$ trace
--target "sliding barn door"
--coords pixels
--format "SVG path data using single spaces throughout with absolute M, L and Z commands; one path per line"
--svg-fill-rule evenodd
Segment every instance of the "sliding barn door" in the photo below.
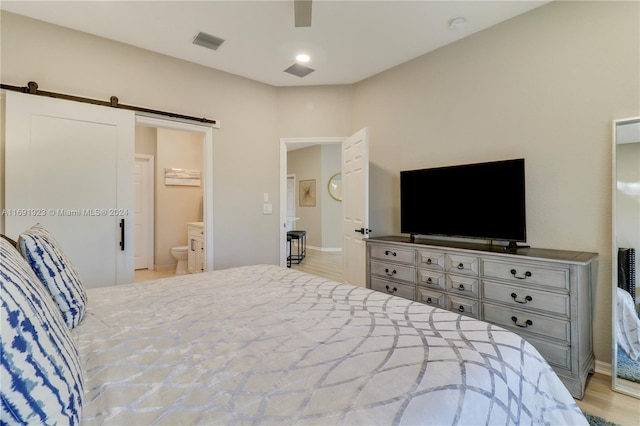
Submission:
M 14 239 L 24 230 L 36 223 L 41 223 L 54 235 L 88 287 L 95 287 L 132 282 L 134 266 L 134 205 L 133 188 L 135 114 L 130 111 L 7 91 L 6 105 L 5 232 Z M 124 247 L 120 246 L 124 235 Z

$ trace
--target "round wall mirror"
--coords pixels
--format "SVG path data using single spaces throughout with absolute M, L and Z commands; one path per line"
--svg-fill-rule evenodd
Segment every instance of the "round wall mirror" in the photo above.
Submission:
M 342 201 L 342 178 L 341 173 L 336 173 L 329 179 L 328 184 L 328 192 L 332 198 L 338 201 Z

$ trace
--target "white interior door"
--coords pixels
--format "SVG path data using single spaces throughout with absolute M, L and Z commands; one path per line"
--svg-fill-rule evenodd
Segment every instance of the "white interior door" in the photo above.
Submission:
M 287 232 L 294 230 L 296 210 L 295 203 L 295 175 L 287 176 L 287 217 L 286 228 Z
M 366 283 L 366 244 L 365 240 L 368 236 L 369 231 L 369 147 L 368 128 L 364 128 L 342 142 L 343 212 L 342 228 L 343 240 L 343 269 L 344 281 L 350 284 L 365 287 Z
M 133 224 L 134 113 L 130 111 L 13 92 L 6 92 L 6 134 L 5 209 L 31 209 L 29 214 L 5 216 L 5 232 L 13 238 L 35 223 L 41 223 L 54 235 L 88 287 L 94 287 L 132 282 L 134 266 Z M 124 247 L 119 246 L 123 234 L 125 238 Z M 124 234 L 119 225 L 124 218 Z
M 153 251 L 154 247 L 154 228 L 153 224 L 154 212 L 154 207 L 153 166 L 154 160 L 153 156 L 147 155 L 136 154 L 135 158 L 134 181 L 134 200 L 135 205 L 134 212 L 135 217 L 134 221 L 135 229 L 135 251 L 134 258 L 136 270 L 143 269 L 153 269 L 154 259 L 154 255 Z

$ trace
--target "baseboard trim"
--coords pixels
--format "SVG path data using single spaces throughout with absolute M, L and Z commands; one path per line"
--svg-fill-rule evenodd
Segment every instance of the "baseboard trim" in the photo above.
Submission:
M 341 252 L 342 250 L 342 248 L 337 248 L 323 247 L 319 247 L 315 246 L 307 245 L 307 249 L 320 251 L 325 252 Z
M 595 363 L 595 372 L 601 374 L 609 376 L 613 375 L 612 374 L 612 366 L 611 364 L 596 360 Z

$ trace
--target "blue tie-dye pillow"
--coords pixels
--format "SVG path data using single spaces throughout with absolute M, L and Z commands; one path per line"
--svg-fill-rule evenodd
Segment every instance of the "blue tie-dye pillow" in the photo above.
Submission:
M 80 421 L 83 391 L 82 369 L 77 351 L 68 329 L 50 295 L 42 285 L 20 253 L 5 240 L 0 239 L 0 283 L 1 287 L 0 332 L 1 349 L 0 392 L 0 424 L 64 424 L 77 425 Z
M 79 275 L 65 255 L 56 239 L 41 225 L 37 224 L 21 234 L 18 240 L 18 248 L 42 283 L 47 287 L 58 307 L 68 327 L 73 328 L 83 319 L 87 298 L 86 292 Z

